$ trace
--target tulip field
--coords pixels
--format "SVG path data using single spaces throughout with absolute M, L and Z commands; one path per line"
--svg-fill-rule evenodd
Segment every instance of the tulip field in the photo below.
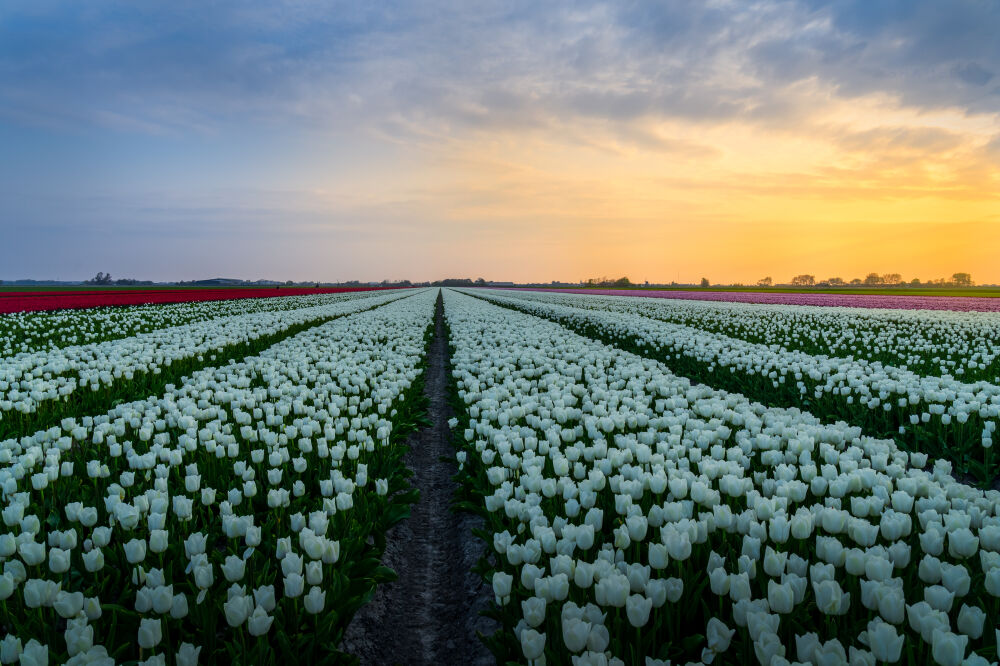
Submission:
M 211 302 L 234 299 L 238 300 L 320 294 L 355 292 L 382 288 L 372 287 L 309 288 L 297 287 L 264 288 L 229 287 L 212 289 L 207 288 L 147 288 L 63 289 L 32 291 L 16 291 L 0 290 L 0 313 L 15 313 L 27 311 L 52 311 L 79 308 L 156 304 Z
M 18 415 L 61 414 L 51 403 L 110 408 L 52 421 L 43 429 L 6 433 L 0 447 L 0 480 L 3 490 L 0 595 L 3 610 L 0 661 L 23 663 L 294 663 L 327 659 L 355 610 L 363 604 L 376 584 L 393 576 L 378 560 L 385 529 L 406 516 L 409 501 L 399 441 L 420 419 L 419 378 L 435 294 L 427 290 L 324 297 L 294 309 L 220 316 L 114 340 L 41 352 L 23 352 L 4 359 L 6 401 L 2 424 L 21 424 Z M 313 324 L 252 355 L 213 365 L 230 348 L 305 323 Z M 195 370 L 148 398 L 142 388 L 174 361 Z M 99 402 L 132 392 L 130 399 Z M 23 396 L 26 381 L 38 386 Z
M 476 566 L 496 631 L 481 637 L 498 664 L 556 665 L 786 664 L 996 664 L 1000 601 L 1000 460 L 992 454 L 1000 412 L 1000 313 L 787 305 L 510 290 L 424 288 L 0 315 L 0 664 L 263 664 L 357 662 L 341 642 L 357 611 L 408 569 L 391 570 L 381 562 L 387 541 L 421 498 L 404 459 L 410 434 L 427 427 L 424 381 L 432 340 L 446 337 L 451 462 L 457 490 L 449 508 L 478 516 L 483 556 Z M 422 663 L 415 654 L 399 654 L 399 663 Z

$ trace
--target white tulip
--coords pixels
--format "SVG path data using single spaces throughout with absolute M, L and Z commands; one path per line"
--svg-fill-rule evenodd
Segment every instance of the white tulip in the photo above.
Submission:
M 523 654 L 528 661 L 533 661 L 541 657 L 545 646 L 546 634 L 540 634 L 533 629 L 526 629 L 520 633 L 520 641 Z
M 138 633 L 138 643 L 141 648 L 146 649 L 151 649 L 157 646 L 162 639 L 162 628 L 160 619 L 153 619 L 141 618 Z

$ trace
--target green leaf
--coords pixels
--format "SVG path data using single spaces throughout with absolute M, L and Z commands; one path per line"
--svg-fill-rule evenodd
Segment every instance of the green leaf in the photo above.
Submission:
M 411 513 L 410 505 L 393 505 L 386 510 L 383 515 L 383 524 L 387 527 L 394 525 L 409 517 Z
M 694 650 L 700 646 L 705 641 L 705 637 L 700 634 L 694 634 L 686 637 L 682 642 L 682 647 L 685 652 L 689 652 Z
M 377 583 L 391 582 L 399 579 L 396 571 L 391 568 L 384 566 L 378 566 L 372 575 L 372 579 Z

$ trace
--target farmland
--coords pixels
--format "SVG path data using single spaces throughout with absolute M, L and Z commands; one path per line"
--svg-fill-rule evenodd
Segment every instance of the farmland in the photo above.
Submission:
M 158 303 L 185 303 L 201 301 L 220 301 L 234 299 L 265 298 L 284 296 L 364 291 L 368 288 L 224 288 L 220 289 L 200 288 L 139 288 L 117 287 L 100 289 L 86 288 L 39 288 L 29 291 L 24 291 L 17 287 L 12 289 L 0 287 L 0 313 L 10 313 L 28 311 L 61 310 L 72 308 L 90 308 L 100 306 L 119 306 Z
M 1000 414 L 1000 313 L 807 305 L 533 291 L 437 288 L 306 295 L 7 314 L 0 316 L 0 563 L 0 662 L 49 663 L 384 663 L 392 657 L 426 663 L 636 664 L 995 664 L 1000 595 L 1000 460 L 992 453 Z
M 1000 292 L 993 288 L 907 289 L 811 289 L 775 288 L 763 289 L 726 287 L 701 289 L 671 288 L 608 289 L 596 288 L 539 290 L 560 293 L 579 293 L 595 295 L 630 296 L 685 300 L 700 300 L 765 304 L 833 306 L 890 309 L 921 309 L 955 311 L 976 311 L 993 312 L 1000 311 Z

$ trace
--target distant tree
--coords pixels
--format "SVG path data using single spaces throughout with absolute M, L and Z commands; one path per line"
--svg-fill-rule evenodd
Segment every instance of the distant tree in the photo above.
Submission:
M 773 285 L 773 281 L 772 277 L 768 276 L 758 280 L 757 285 L 764 287 L 769 287 Z
M 882 280 L 883 280 L 882 276 L 876 273 L 869 273 L 864 280 L 864 284 L 870 286 L 875 286 L 883 284 Z
M 294 284 L 295 283 L 291 280 L 287 280 L 285 283 L 286 286 L 293 286 Z
M 791 284 L 798 286 L 810 286 L 815 284 L 815 275 L 803 274 L 802 275 L 798 275 L 792 278 Z
M 475 280 L 475 284 L 478 286 L 482 286 L 486 285 L 486 281 L 484 278 L 480 277 Z
M 855 278 L 850 281 L 850 285 L 854 285 L 856 286 L 864 284 L 860 278 Z
M 102 285 L 108 285 L 112 284 L 112 277 L 110 273 L 108 274 L 99 271 L 92 279 L 84 282 L 85 284 Z
M 901 284 L 903 280 L 901 275 L 897 273 L 892 273 L 888 274 L 884 274 L 882 278 L 883 284 L 890 285 L 896 285 Z
M 972 277 L 970 273 L 960 272 L 953 274 L 952 279 L 953 283 L 957 286 L 964 287 L 968 287 L 973 285 Z
M 474 285 L 472 279 L 468 278 L 449 278 L 432 282 L 432 286 L 461 287 L 470 287 Z
M 838 277 L 831 277 L 826 281 L 832 286 L 841 286 L 845 284 L 845 282 L 842 278 Z
M 709 278 L 703 277 L 700 282 L 700 286 L 704 288 L 710 287 L 710 283 L 708 279 Z
M 919 278 L 914 278 L 909 282 L 910 286 L 914 287 L 918 287 L 922 284 Z
M 613 281 L 610 286 L 619 287 L 627 287 L 632 285 L 628 277 L 622 277 Z

